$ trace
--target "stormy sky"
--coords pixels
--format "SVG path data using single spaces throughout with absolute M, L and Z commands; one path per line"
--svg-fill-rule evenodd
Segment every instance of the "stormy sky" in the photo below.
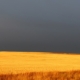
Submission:
M 12 51 L 41 51 L 66 52 L 73 52 L 80 53 L 80 0 L 0 0 L 0 51 L 7 51 L 5 50 Z

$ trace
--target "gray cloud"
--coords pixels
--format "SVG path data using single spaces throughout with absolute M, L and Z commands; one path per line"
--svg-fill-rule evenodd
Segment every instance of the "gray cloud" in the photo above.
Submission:
M 1 11 L 0 18 L 0 50 L 16 50 L 33 51 L 49 51 L 72 52 L 80 52 L 80 48 L 79 50 L 80 44 L 80 36 L 79 38 L 80 30 L 80 16 L 79 18 L 80 12 L 80 4 L 79 6 L 80 1 L 78 0 L 65 0 L 67 1 L 61 0 L 43 0 L 45 1 L 39 0 L 40 1 L 36 0 L 32 1 L 33 0 L 12 0 L 14 1 L 8 0 L 3 0 L 1 1 L 0 2 L 0 13 Z

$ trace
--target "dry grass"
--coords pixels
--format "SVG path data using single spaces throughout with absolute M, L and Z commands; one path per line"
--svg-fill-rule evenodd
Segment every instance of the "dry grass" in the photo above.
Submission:
M 5 75 L 7 74 L 1 75 L 0 76 L 0 80 L 80 80 L 80 71 L 69 71 L 71 72 L 67 71 L 69 72 L 30 72 L 22 74 L 9 74 Z

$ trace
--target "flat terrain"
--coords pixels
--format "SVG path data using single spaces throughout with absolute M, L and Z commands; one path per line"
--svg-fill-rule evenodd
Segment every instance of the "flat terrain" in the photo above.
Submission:
M 60 54 L 58 53 L 54 54 L 56 53 L 51 54 L 50 52 L 0 52 L 0 74 L 16 73 L 33 72 L 31 71 L 37 72 L 41 72 L 39 71 L 43 72 L 47 72 L 50 71 L 48 72 L 52 71 L 50 72 L 55 71 L 65 71 L 76 70 L 80 70 L 80 55 L 66 54 Z

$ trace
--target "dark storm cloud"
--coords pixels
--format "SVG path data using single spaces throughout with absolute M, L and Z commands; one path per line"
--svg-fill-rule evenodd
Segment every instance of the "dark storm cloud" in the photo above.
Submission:
M 80 4 L 79 6 L 80 1 L 78 0 L 65 0 L 67 1 L 61 0 L 41 0 L 12 0 L 14 1 L 8 0 L 1 0 L 0 3 L 0 39 L 0 50 L 16 50 L 33 51 L 50 51 L 73 52 L 80 52 L 80 48 L 79 50 L 80 44 L 80 36 L 79 38 L 80 30 L 80 9 Z

